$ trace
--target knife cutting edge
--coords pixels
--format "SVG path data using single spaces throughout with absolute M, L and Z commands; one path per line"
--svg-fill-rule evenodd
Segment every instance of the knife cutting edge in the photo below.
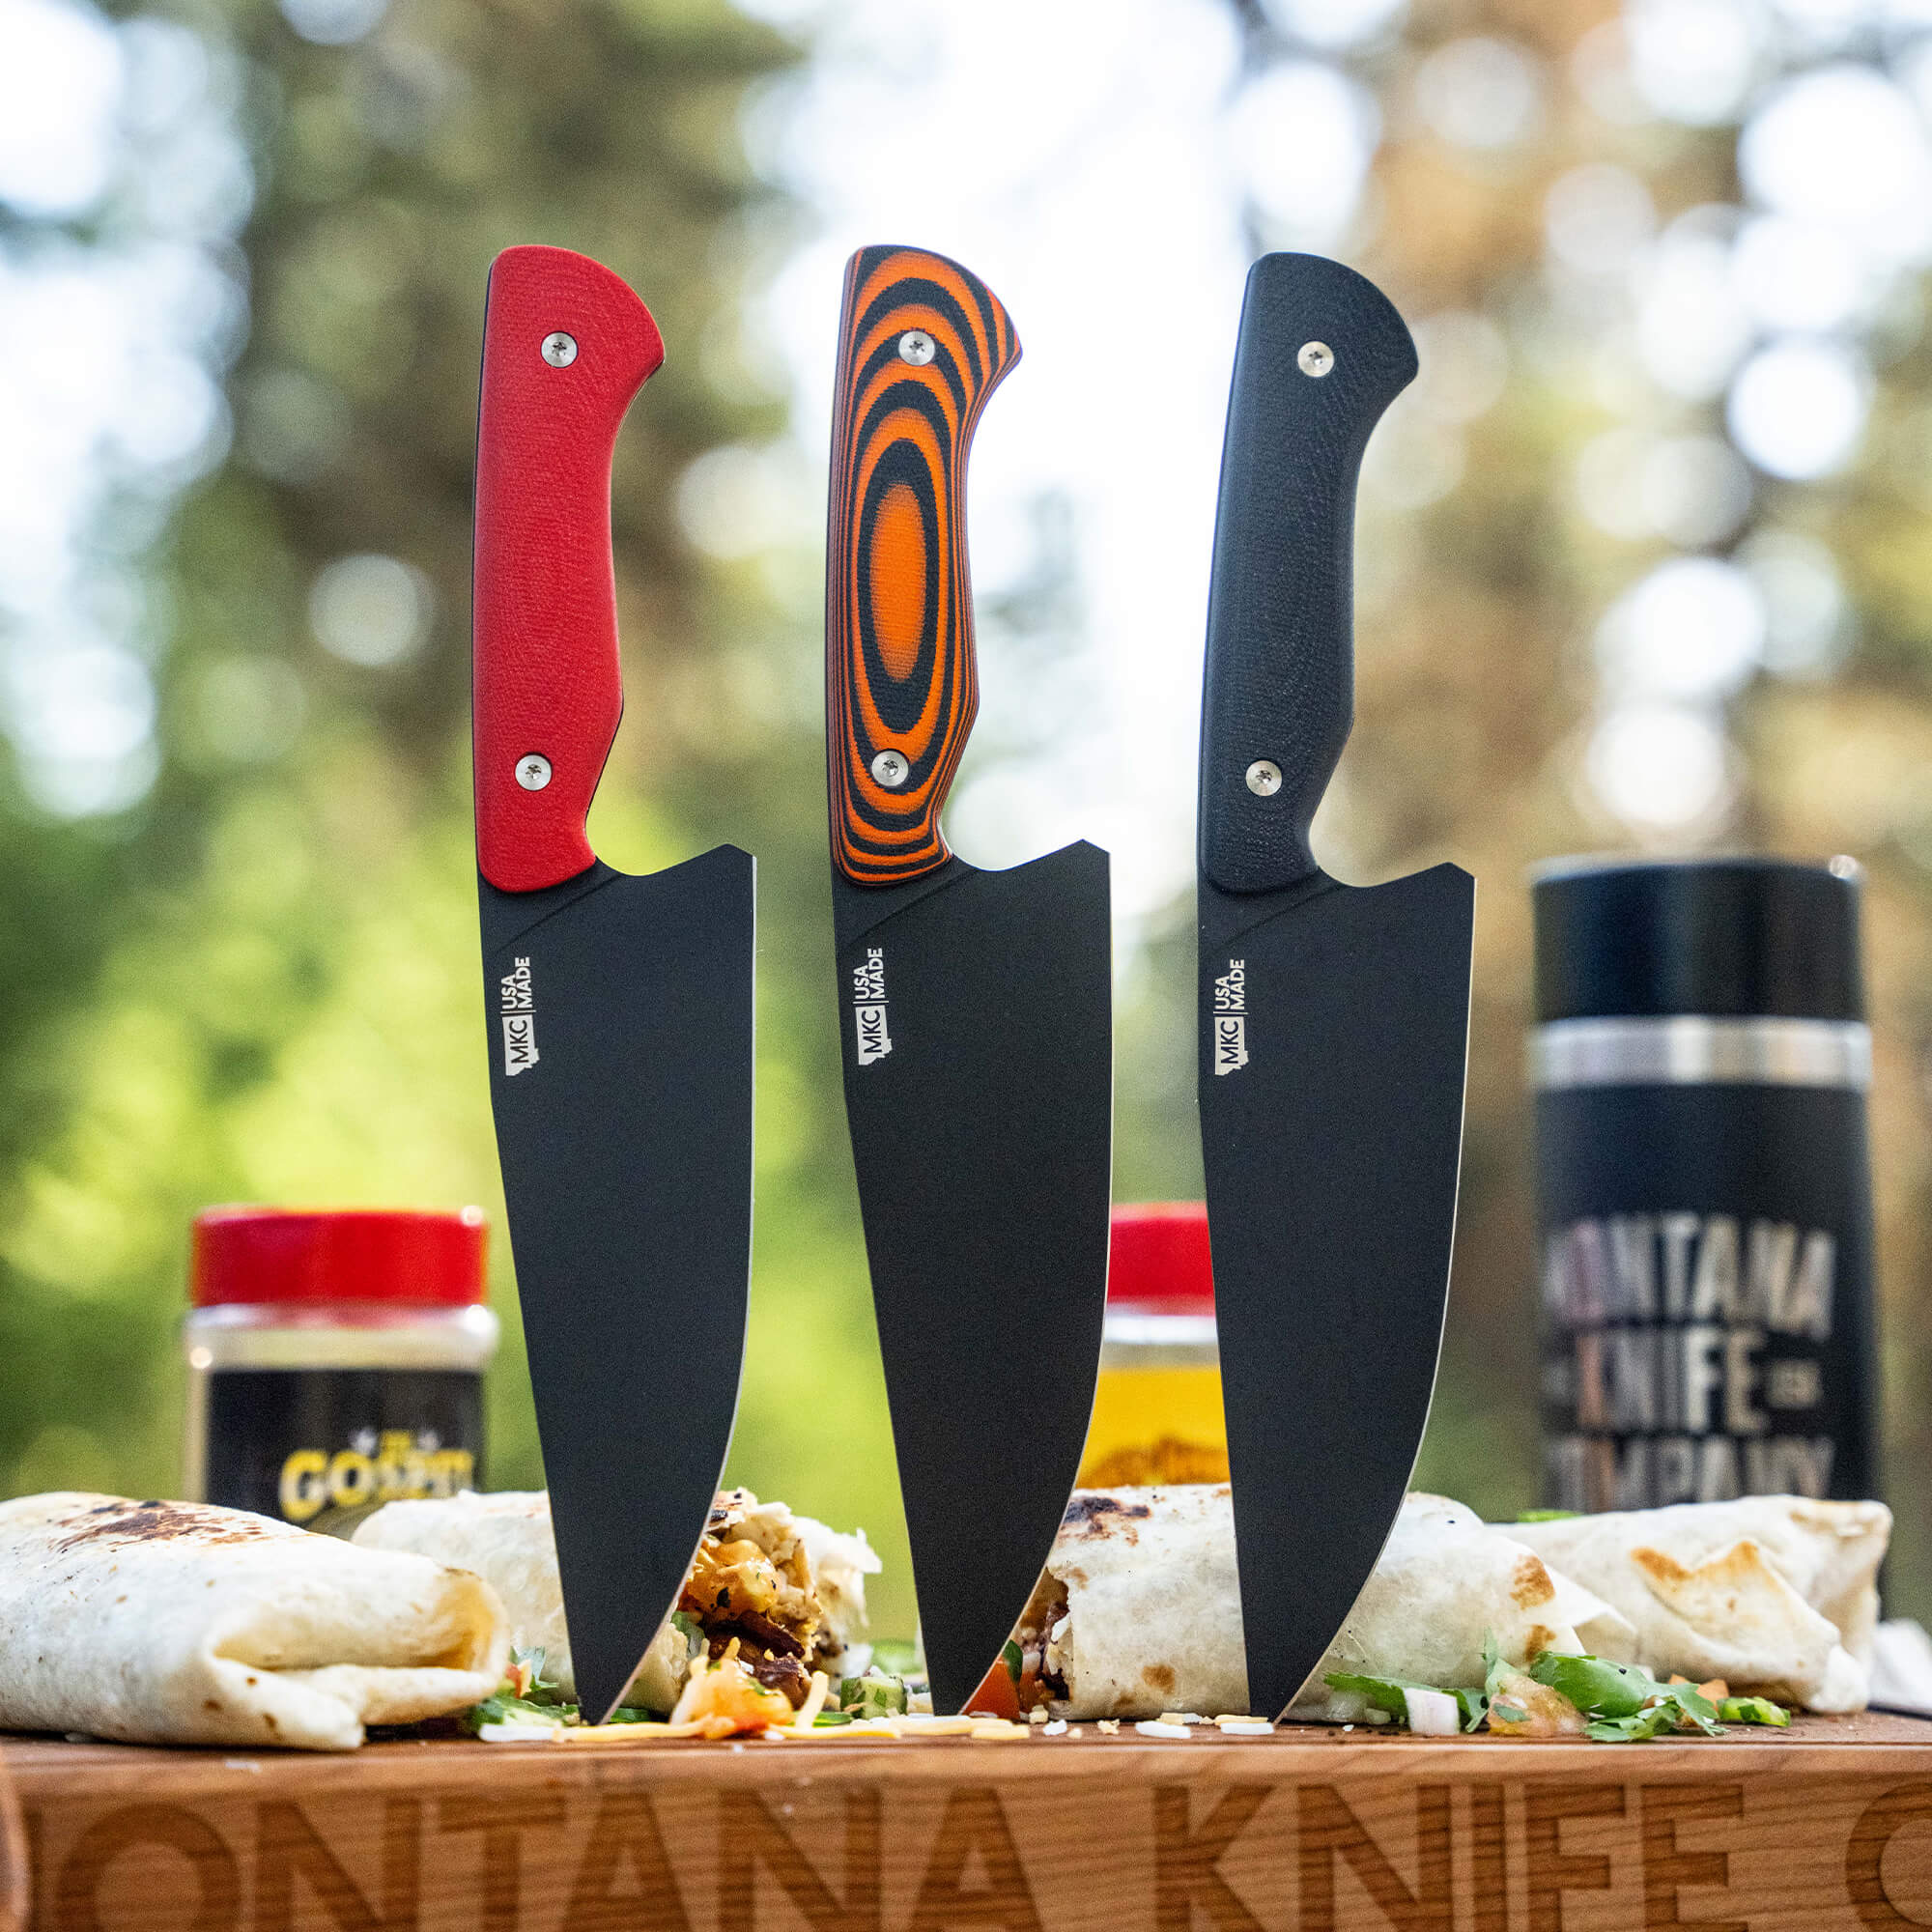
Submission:
M 627 406 L 663 359 L 663 342 L 645 304 L 609 269 L 564 249 L 525 245 L 499 254 L 489 277 L 478 427 L 474 581 L 474 781 L 480 911 L 494 1114 L 579 1697 L 586 1720 L 609 1716 L 681 1592 L 721 1478 L 737 1403 L 748 1297 L 752 1196 L 753 860 L 728 845 L 651 875 L 626 876 L 594 858 L 584 821 L 622 713 L 611 524 L 610 462 Z
M 1370 432 L 1418 369 L 1412 339 L 1392 303 L 1359 273 L 1319 256 L 1270 254 L 1249 273 L 1232 385 L 1212 564 L 1201 746 L 1199 841 L 1200 1108 L 1251 1709 L 1272 1718 L 1287 1709 L 1336 1636 L 1390 1533 L 1420 1447 L 1439 1356 L 1458 1192 L 1469 1008 L 1474 879 L 1451 864 L 1365 890 L 1330 879 L 1312 856 L 1307 833 L 1353 723 L 1352 554 L 1355 483 Z
M 828 767 L 839 1014 L 846 1103 L 934 1709 L 959 1711 L 998 1658 L 1040 1575 L 1073 1486 L 1095 1388 L 1107 1266 L 1112 1122 L 1108 857 L 1084 840 L 1007 872 L 979 871 L 950 852 L 938 817 L 976 715 L 977 686 L 965 526 L 966 456 L 982 405 L 1020 354 L 1009 318 L 988 288 L 959 265 L 921 249 L 875 246 L 855 253 L 847 267 L 834 412 L 827 585 Z

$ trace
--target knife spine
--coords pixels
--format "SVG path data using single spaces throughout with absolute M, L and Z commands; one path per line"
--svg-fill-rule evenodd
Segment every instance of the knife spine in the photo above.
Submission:
M 619 276 L 587 257 L 554 247 L 520 246 L 502 251 L 492 266 L 487 296 L 478 420 L 473 582 L 473 776 L 479 870 L 505 893 L 533 892 L 580 875 L 594 863 L 584 822 L 623 711 L 611 523 L 611 464 L 616 437 L 631 400 L 664 359 L 663 340 L 646 306 Z
M 876 245 L 855 252 L 847 266 L 835 394 L 827 558 L 828 787 L 835 866 L 854 883 L 890 886 L 945 866 L 951 855 L 937 822 L 977 713 L 978 692 L 965 524 L 967 458 L 980 412 L 1021 351 L 1009 318 L 990 289 L 958 264 L 925 250 Z
M 1324 257 L 1283 253 L 1262 257 L 1249 273 L 1231 388 L 1210 581 L 1200 759 L 1199 862 L 1202 874 L 1227 893 L 1269 892 L 1321 876 L 1309 844 L 1309 827 L 1350 735 L 1353 711 L 1352 563 L 1355 494 L 1360 464 L 1374 426 L 1418 370 L 1413 339 L 1390 300 L 1364 276 Z

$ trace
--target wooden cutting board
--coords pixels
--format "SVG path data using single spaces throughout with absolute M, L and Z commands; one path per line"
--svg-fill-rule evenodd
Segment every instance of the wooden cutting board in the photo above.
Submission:
M 3 1746 L 30 1834 L 36 1932 L 739 1932 L 783 1927 L 821 1932 L 1585 1932 L 1696 1925 L 1727 1932 L 1932 1925 L 1932 1721 L 1875 1717 L 1804 1719 L 1788 1733 L 1735 1730 L 1723 1741 L 1622 1747 L 1411 1738 L 1298 1726 L 1262 1739 L 1099 1737 L 979 1741 L 487 1746 L 463 1740 L 380 1743 L 343 1756 L 160 1749 L 14 1739 Z
M 29 1880 L 27 1842 L 16 1797 L 4 1762 L 0 1760 L 0 1932 L 22 1932 L 26 1919 Z

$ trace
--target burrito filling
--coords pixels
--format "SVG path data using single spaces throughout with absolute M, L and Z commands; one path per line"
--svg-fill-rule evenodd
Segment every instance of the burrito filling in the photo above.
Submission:
M 735 1656 L 759 1686 L 783 1692 L 795 1710 L 803 1706 L 810 1688 L 811 1660 L 819 1650 L 823 1616 L 805 1546 L 789 1511 L 781 1504 L 761 1504 L 747 1489 L 722 1492 L 714 1505 L 678 1609 L 694 1623 L 711 1660 L 721 1659 L 736 1638 Z

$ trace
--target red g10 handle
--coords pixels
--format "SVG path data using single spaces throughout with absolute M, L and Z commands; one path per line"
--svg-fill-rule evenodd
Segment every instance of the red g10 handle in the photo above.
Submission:
M 479 411 L 474 523 L 473 641 L 474 801 L 479 869 L 500 891 L 527 892 L 561 883 L 594 863 L 584 821 L 622 712 L 611 526 L 611 464 L 616 435 L 629 404 L 665 356 L 661 335 L 646 306 L 617 275 L 587 257 L 551 246 L 519 246 L 497 256 L 489 279 Z

